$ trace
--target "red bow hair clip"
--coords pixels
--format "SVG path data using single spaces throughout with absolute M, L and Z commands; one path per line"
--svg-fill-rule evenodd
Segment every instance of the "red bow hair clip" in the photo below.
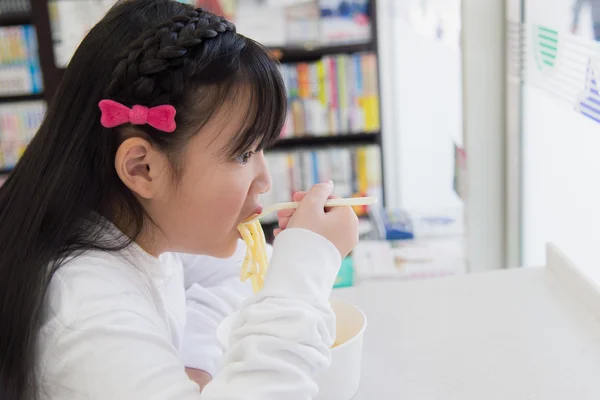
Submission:
M 99 102 L 99 107 L 101 111 L 101 125 L 107 128 L 112 128 L 123 124 L 130 123 L 134 125 L 143 125 L 147 124 L 161 131 L 170 133 L 176 129 L 175 117 L 176 111 L 174 107 L 170 105 L 162 105 L 150 108 L 140 105 L 135 105 L 131 108 L 112 100 L 103 100 Z

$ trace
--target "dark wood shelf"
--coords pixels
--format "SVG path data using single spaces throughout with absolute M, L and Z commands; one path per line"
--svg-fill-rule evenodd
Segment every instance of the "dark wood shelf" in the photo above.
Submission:
M 310 45 L 294 47 L 271 47 L 269 48 L 273 54 L 281 63 L 298 62 L 305 62 L 319 59 L 327 55 L 342 54 L 346 54 L 369 51 L 375 51 L 375 46 L 373 42 L 369 41 L 370 42 L 348 44 L 325 46 L 308 46 Z
M 24 101 L 39 100 L 45 99 L 44 98 L 44 94 L 42 93 L 36 93 L 38 94 L 33 94 L 11 95 L 5 95 L 7 96 L 0 95 L 0 103 L 8 103 Z
M 27 13 L 8 13 L 0 15 L 0 27 L 12 26 L 25 25 L 33 24 L 32 20 L 31 15 Z
M 359 133 L 355 134 L 343 134 L 331 136 L 305 136 L 285 138 L 280 139 L 269 151 L 274 151 L 295 150 L 304 148 L 338 147 L 349 146 L 372 145 L 378 144 L 380 137 L 380 133 Z

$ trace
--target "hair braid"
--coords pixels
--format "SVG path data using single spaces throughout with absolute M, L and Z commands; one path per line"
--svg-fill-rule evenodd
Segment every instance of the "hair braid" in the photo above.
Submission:
M 200 9 L 196 9 L 184 14 L 176 16 L 143 34 L 129 45 L 119 58 L 112 76 L 108 91 L 110 97 L 124 97 L 143 103 L 168 103 L 172 97 L 178 97 L 183 91 L 185 78 L 192 74 L 194 70 L 184 68 L 186 55 L 198 48 L 205 40 L 216 37 L 220 33 L 235 32 L 235 25 L 223 18 Z

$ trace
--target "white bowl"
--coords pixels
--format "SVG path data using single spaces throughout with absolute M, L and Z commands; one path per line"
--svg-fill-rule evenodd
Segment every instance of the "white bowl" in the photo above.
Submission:
M 315 379 L 319 387 L 319 392 L 315 400 L 350 400 L 357 392 L 360 384 L 363 346 L 363 338 L 367 323 L 366 316 L 359 308 L 351 304 L 337 300 L 331 300 L 331 305 L 336 317 L 336 346 L 331 349 L 332 360 L 329 368 L 318 375 Z M 217 338 L 224 348 L 228 348 L 229 335 L 233 321 L 238 314 L 233 314 L 224 320 L 217 330 Z

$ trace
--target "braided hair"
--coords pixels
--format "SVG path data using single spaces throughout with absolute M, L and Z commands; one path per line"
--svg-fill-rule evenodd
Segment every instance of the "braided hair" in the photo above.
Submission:
M 108 94 L 116 95 L 122 90 L 126 90 L 128 95 L 142 102 L 151 102 L 160 104 L 167 103 L 183 95 L 185 82 L 193 78 L 197 72 L 197 66 L 187 60 L 194 59 L 203 43 L 225 32 L 235 32 L 235 26 L 223 18 L 207 12 L 202 9 L 190 11 L 184 15 L 178 15 L 146 32 L 131 44 L 127 48 L 121 55 L 113 75 L 113 79 L 109 86 Z
M 284 123 L 286 108 L 285 88 L 276 63 L 263 46 L 237 33 L 233 24 L 209 12 L 169 0 L 124 0 L 117 3 L 97 25 L 90 30 L 73 56 L 40 128 L 12 173 L 0 190 L 0 348 L 0 399 L 29 400 L 39 396 L 35 354 L 38 333 L 44 322 L 44 301 L 51 278 L 67 257 L 89 249 L 115 251 L 124 248 L 151 222 L 141 204 L 120 180 L 114 168 L 115 151 L 127 135 L 142 135 L 169 157 L 176 178 L 179 170 L 178 159 L 186 144 L 221 107 L 241 93 L 249 93 L 242 129 L 225 150 L 232 156 L 241 154 L 252 146 L 267 147 L 276 139 Z M 103 99 L 112 99 L 128 106 L 169 104 L 177 108 L 176 129 L 172 134 L 159 131 L 148 125 L 126 125 L 111 129 L 102 127 L 97 103 Z M 118 241 L 104 241 L 104 219 L 123 221 L 128 236 Z

